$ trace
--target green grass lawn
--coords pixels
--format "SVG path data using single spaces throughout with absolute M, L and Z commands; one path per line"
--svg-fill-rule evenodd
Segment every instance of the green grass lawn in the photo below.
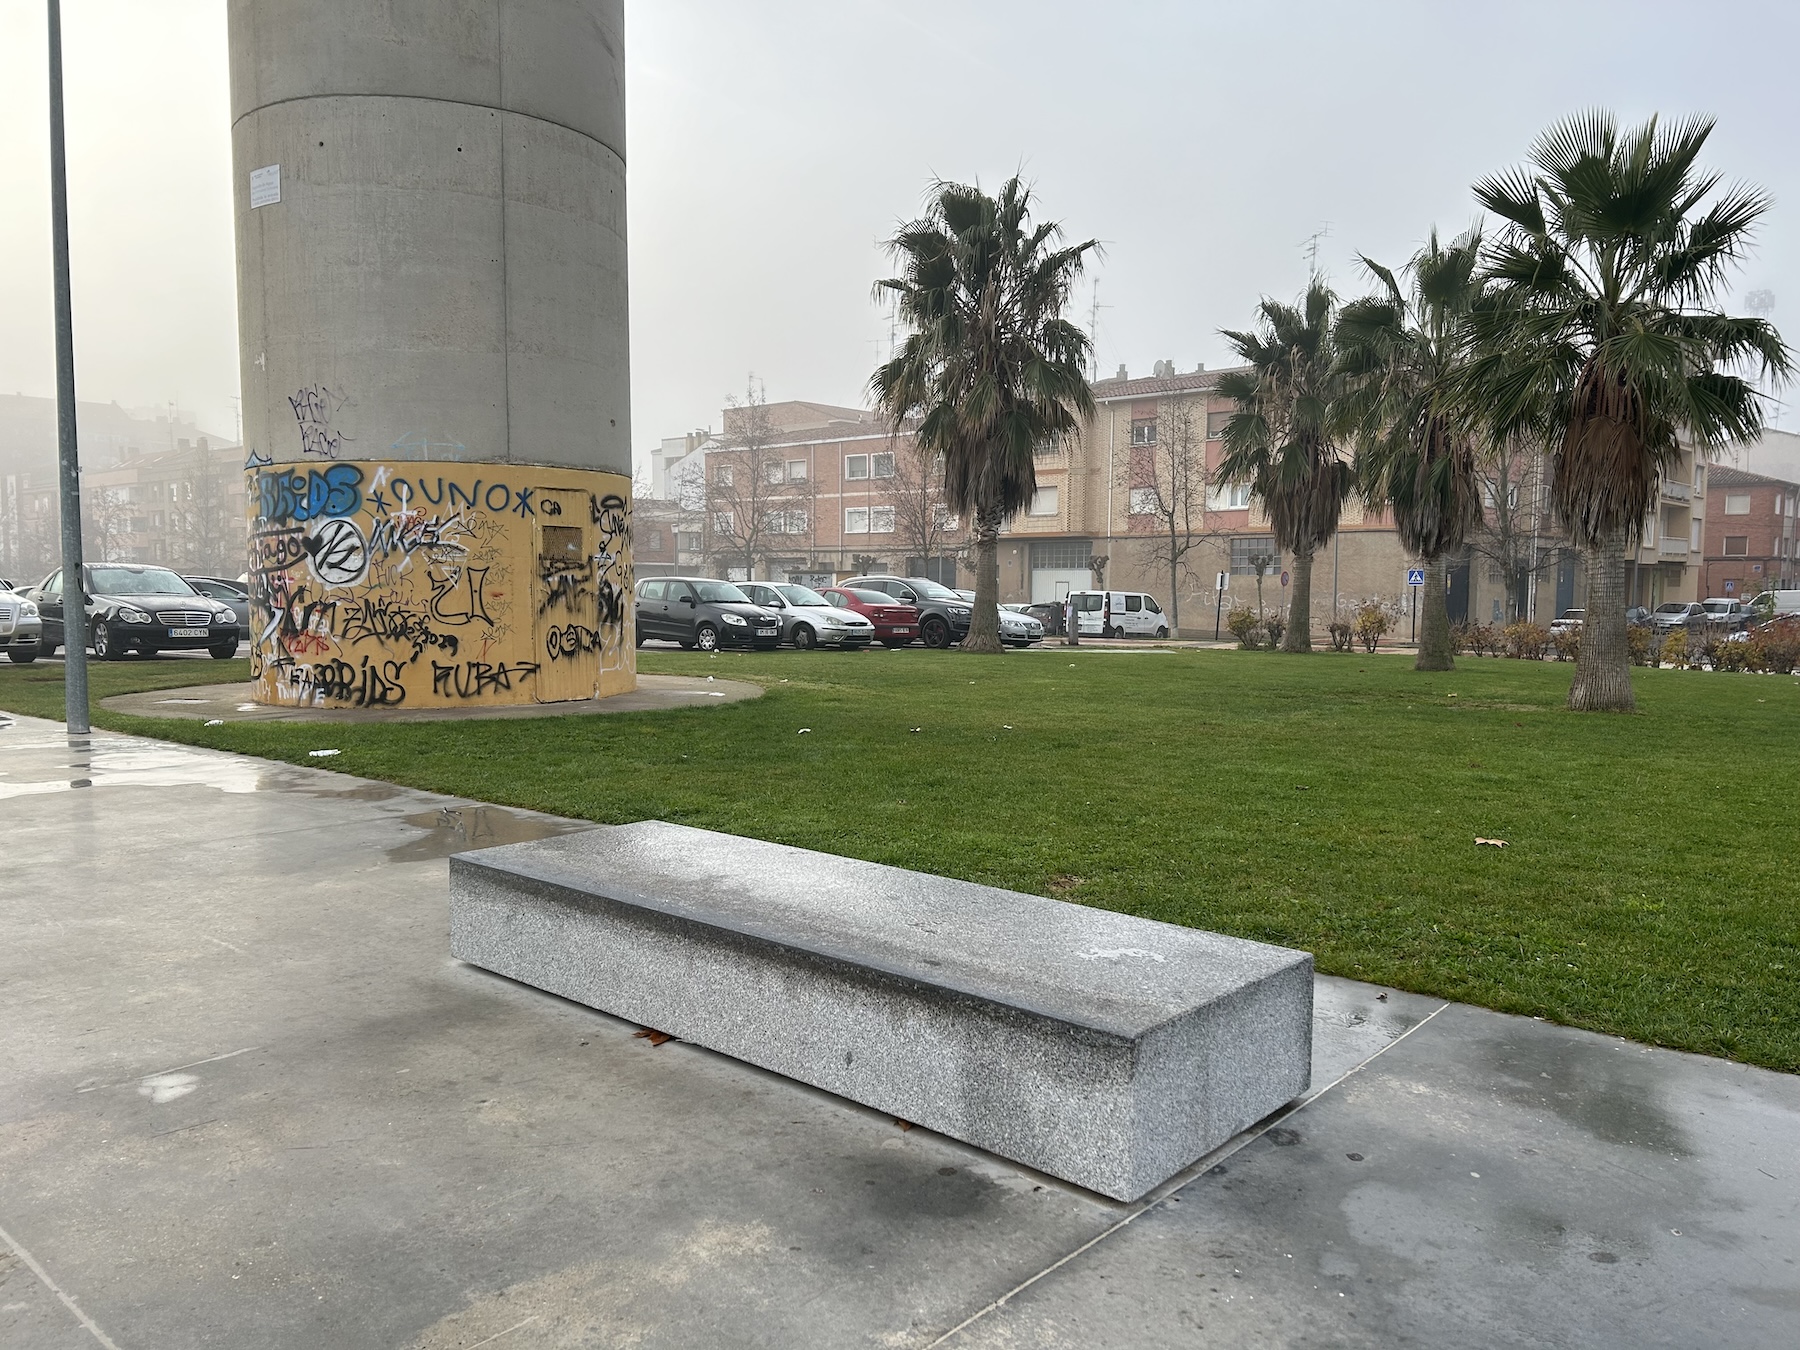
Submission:
M 762 700 L 667 713 L 381 726 L 203 725 L 99 714 L 101 725 L 306 764 L 309 749 L 340 748 L 331 769 L 479 799 L 607 822 L 659 818 L 921 869 L 1310 949 L 1320 970 L 1791 1071 L 1800 1070 L 1800 907 L 1793 846 L 1800 795 L 1800 679 L 1639 669 L 1637 717 L 1563 713 L 1570 666 L 1466 659 L 1452 675 L 1417 675 L 1406 658 L 1192 651 L 1155 655 L 1047 651 L 988 658 L 921 651 L 643 656 L 644 671 L 757 679 L 769 687 Z M 162 662 L 94 667 L 94 694 L 248 677 L 243 662 Z M 0 707 L 60 717 L 60 666 L 0 667 Z M 1475 846 L 1476 836 L 1507 840 L 1506 849 Z

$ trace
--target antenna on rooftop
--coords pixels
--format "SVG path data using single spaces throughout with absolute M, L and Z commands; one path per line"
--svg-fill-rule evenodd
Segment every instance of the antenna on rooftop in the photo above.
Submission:
M 1332 222 L 1326 221 L 1299 245 L 1309 261 L 1309 278 L 1316 278 L 1318 274 L 1318 256 L 1320 241 L 1331 234 Z
M 1099 358 L 1098 325 L 1100 309 L 1113 306 L 1102 306 L 1098 298 L 1099 290 L 1099 280 L 1097 276 L 1092 283 L 1092 296 L 1090 310 L 1090 325 L 1089 329 L 1091 368 L 1091 380 L 1099 381 Z

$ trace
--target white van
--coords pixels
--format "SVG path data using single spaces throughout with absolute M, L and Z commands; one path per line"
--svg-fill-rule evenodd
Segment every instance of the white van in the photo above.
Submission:
M 1766 593 L 1773 596 L 1771 615 L 1775 617 L 1784 617 L 1800 614 L 1800 590 L 1776 590 Z M 1747 602 L 1758 615 L 1763 612 L 1759 603 L 1763 596 L 1755 596 Z
M 1075 602 L 1080 636 L 1166 638 L 1169 632 L 1167 618 L 1155 598 L 1147 593 L 1128 591 L 1073 591 L 1069 597 Z

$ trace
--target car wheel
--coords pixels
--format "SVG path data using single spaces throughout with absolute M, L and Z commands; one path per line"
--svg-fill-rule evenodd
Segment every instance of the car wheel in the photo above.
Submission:
M 209 650 L 212 657 L 217 660 L 225 660 L 235 658 L 238 644 L 234 641 L 229 644 L 222 643 L 212 646 Z M 155 655 L 155 649 L 147 649 L 147 655 Z
M 719 643 L 718 633 L 715 627 L 709 623 L 702 623 L 697 629 L 693 645 L 702 651 L 711 653 L 717 650 Z
M 33 663 L 40 653 L 35 650 L 28 652 L 15 650 L 8 653 L 11 663 L 24 665 Z
M 792 641 L 795 648 L 799 650 L 809 650 L 815 648 L 818 644 L 818 638 L 813 629 L 807 624 L 797 624 L 794 629 L 792 636 Z
M 646 638 L 642 630 L 636 630 L 634 634 L 635 641 L 635 645 L 640 648 L 645 644 Z
M 921 639 L 928 648 L 945 649 L 951 644 L 951 632 L 949 626 L 943 619 L 934 616 L 926 619 L 920 626 Z
M 95 622 L 91 631 L 90 645 L 96 660 L 107 661 L 120 659 L 122 653 L 115 644 L 108 624 L 104 620 Z
M 1159 627 L 1155 635 L 1157 639 L 1162 640 L 1167 639 L 1169 635 L 1169 630 L 1165 627 Z

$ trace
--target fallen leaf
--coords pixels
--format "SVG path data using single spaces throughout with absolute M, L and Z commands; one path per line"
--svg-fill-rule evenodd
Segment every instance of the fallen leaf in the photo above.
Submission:
M 910 1131 L 913 1127 L 913 1123 L 900 1118 L 896 1118 L 894 1123 L 903 1131 Z
M 1507 841 L 1499 839 L 1493 839 L 1477 837 L 1474 842 L 1478 846 L 1490 846 L 1498 848 L 1503 848 L 1507 846 Z
M 675 1039 L 671 1034 L 648 1028 L 643 1028 L 632 1034 L 634 1038 L 648 1039 L 653 1047 L 658 1046 Z

